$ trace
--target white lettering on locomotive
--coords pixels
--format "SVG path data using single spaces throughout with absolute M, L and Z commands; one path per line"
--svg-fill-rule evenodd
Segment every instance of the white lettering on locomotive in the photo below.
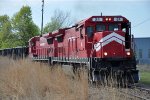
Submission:
M 93 23 L 94 22 L 103 21 L 103 18 L 92 18 Z
M 115 21 L 123 21 L 123 18 L 119 18 L 115 17 L 114 20 Z

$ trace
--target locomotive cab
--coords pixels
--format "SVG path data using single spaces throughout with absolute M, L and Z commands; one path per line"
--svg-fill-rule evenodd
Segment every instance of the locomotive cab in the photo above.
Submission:
M 103 58 L 115 58 L 113 57 L 120 58 L 124 58 L 131 57 L 132 55 L 131 41 L 130 26 L 130 22 L 128 20 L 121 16 L 117 17 L 107 16 L 101 17 L 92 17 L 90 20 L 92 21 L 87 21 L 85 25 L 86 27 L 85 33 L 87 34 L 88 42 L 92 42 L 93 44 L 93 49 L 94 47 L 96 57 Z

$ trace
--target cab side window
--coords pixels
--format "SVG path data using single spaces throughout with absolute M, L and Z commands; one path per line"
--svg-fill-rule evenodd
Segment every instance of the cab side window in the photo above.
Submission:
M 106 29 L 105 25 L 98 25 L 100 24 L 96 25 L 96 31 L 99 32 L 107 30 Z
M 94 30 L 93 26 L 88 26 L 86 29 L 87 36 L 90 37 L 93 35 Z
M 53 44 L 53 38 L 49 38 L 48 40 L 47 38 L 47 43 L 49 44 Z
M 63 37 L 62 36 L 58 36 L 57 39 L 58 43 L 61 42 L 63 42 Z

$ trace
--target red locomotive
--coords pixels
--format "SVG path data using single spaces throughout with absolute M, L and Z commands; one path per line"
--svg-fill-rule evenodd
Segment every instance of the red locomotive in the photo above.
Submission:
M 138 70 L 136 70 L 136 64 L 134 52 L 133 40 L 131 34 L 131 25 L 129 21 L 125 17 L 121 16 L 93 16 L 91 17 L 86 19 L 79 22 L 73 26 L 68 28 L 60 29 L 51 33 L 44 34 L 40 36 L 36 36 L 30 39 L 29 42 L 29 54 L 33 59 L 34 60 L 47 60 L 52 64 L 56 62 L 63 63 L 74 64 L 72 65 L 82 64 L 86 65 L 89 70 L 89 75 L 91 80 L 94 81 L 101 80 L 105 77 L 103 76 L 109 76 L 111 72 L 112 73 L 116 75 L 117 75 L 118 79 L 120 79 L 122 75 L 123 77 L 127 76 L 129 82 L 138 82 L 139 78 L 138 74 Z

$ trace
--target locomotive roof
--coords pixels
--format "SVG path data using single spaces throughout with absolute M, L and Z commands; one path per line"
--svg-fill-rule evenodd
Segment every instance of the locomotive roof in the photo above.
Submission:
M 121 22 L 121 20 L 118 19 L 121 18 L 122 19 L 122 22 L 129 22 L 129 20 L 124 17 L 120 15 L 115 15 L 117 16 L 92 16 L 83 20 L 82 20 L 75 24 L 76 25 L 68 28 L 59 29 L 50 33 L 42 34 L 42 38 L 43 36 L 45 38 L 56 37 L 64 34 L 66 29 L 68 29 L 74 27 L 79 27 L 83 25 L 87 22 L 114 22 L 112 21 L 117 22 Z M 32 37 L 29 41 L 33 40 L 34 41 L 39 40 L 39 39 L 41 36 L 34 36 L 36 37 Z M 111 21 L 106 21 L 105 19 L 107 18 L 111 18 Z M 117 21 L 114 21 L 116 17 Z
M 35 36 L 31 38 L 31 40 L 30 38 L 28 42 L 32 41 L 30 40 L 34 41 L 39 40 L 40 36 Z
M 128 19 L 127 19 L 124 17 L 120 15 L 117 15 L 113 16 L 92 16 L 83 20 L 80 21 L 76 24 L 78 25 L 82 25 L 86 23 L 87 22 L 92 21 L 93 18 L 104 18 L 102 19 L 108 18 L 112 18 L 110 19 L 117 18 L 123 18 L 123 22 L 129 22 Z M 104 22 L 106 20 L 101 21 Z M 117 21 L 116 20 L 116 22 L 117 22 Z
M 55 37 L 62 35 L 66 32 L 64 31 L 68 28 L 62 28 L 64 29 L 59 29 L 55 31 L 48 33 L 42 34 L 42 37 L 46 38 Z

